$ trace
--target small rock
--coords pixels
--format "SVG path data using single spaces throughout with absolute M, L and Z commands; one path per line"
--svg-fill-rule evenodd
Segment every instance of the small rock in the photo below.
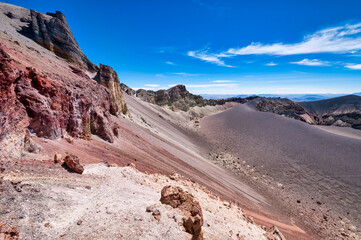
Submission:
M 146 207 L 146 212 L 152 212 L 153 210 L 153 206 L 150 206 Z
M 181 180 L 181 175 L 177 173 L 175 173 L 171 175 L 168 177 L 172 180 L 178 181 Z
M 73 144 L 74 144 L 74 140 L 68 137 L 69 138 L 64 138 L 68 143 Z
M 54 155 L 54 162 L 60 164 L 62 164 L 64 162 L 62 158 L 62 155 L 57 153 Z
M 21 181 L 19 180 L 12 180 L 11 183 L 13 185 L 17 185 L 21 183 Z
M 155 216 L 160 216 L 161 214 L 159 210 L 157 209 L 153 211 L 152 215 Z
M 82 220 L 78 220 L 77 223 L 77 225 L 81 225 L 83 221 Z
M 133 163 L 128 163 L 127 166 L 132 168 L 135 169 L 136 169 L 136 165 Z

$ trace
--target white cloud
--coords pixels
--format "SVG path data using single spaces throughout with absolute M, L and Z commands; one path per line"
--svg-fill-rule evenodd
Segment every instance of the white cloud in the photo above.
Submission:
M 189 56 L 208 62 L 215 64 L 219 66 L 229 67 L 233 67 L 235 66 L 228 65 L 223 62 L 225 61 L 220 60 L 220 56 L 218 56 L 214 54 L 207 54 L 207 51 L 190 51 L 186 54 Z
M 151 87 L 158 87 L 161 85 L 155 84 L 144 84 L 144 86 Z
M 194 74 L 182 72 L 178 72 L 176 73 L 170 73 L 172 74 L 182 76 L 190 76 L 188 77 L 193 76 L 198 76 L 202 74 Z
M 268 62 L 270 63 L 266 63 L 265 66 L 275 66 L 279 64 L 272 62 Z
M 155 76 L 159 78 L 162 78 L 167 77 L 163 74 L 155 74 Z
M 218 83 L 227 83 L 234 82 L 236 81 L 226 80 L 215 80 L 211 82 Z
M 361 64 L 348 64 L 344 67 L 354 70 L 361 70 Z
M 168 61 L 164 63 L 170 65 L 175 65 L 175 63 Z
M 329 62 L 325 61 L 323 61 L 316 59 L 311 59 L 313 60 L 307 59 L 303 59 L 303 60 L 296 62 L 290 62 L 293 64 L 303 65 L 310 66 L 328 66 L 330 65 Z
M 290 44 L 278 43 L 270 44 L 252 43 L 251 45 L 241 48 L 232 48 L 226 51 L 223 55 L 248 55 L 257 54 L 280 55 L 293 55 L 298 54 L 321 53 L 341 53 L 357 51 L 361 49 L 361 36 L 354 36 L 361 32 L 361 23 L 351 25 L 346 25 L 322 30 L 310 35 L 305 36 L 302 42 Z
M 239 85 L 237 84 L 200 84 L 196 85 L 190 84 L 191 85 L 186 85 L 187 88 L 203 88 L 218 87 L 235 87 Z
M 351 25 L 347 24 L 342 26 L 324 29 L 309 35 L 306 35 L 302 41 L 295 43 L 275 43 L 267 44 L 254 42 L 247 46 L 239 48 L 231 48 L 225 51 L 218 53 L 209 53 L 208 50 L 204 51 L 189 51 L 187 55 L 204 61 L 216 64 L 220 66 L 224 66 L 233 67 L 226 64 L 221 58 L 228 58 L 240 55 L 275 55 L 279 56 L 304 54 L 325 53 L 336 53 L 334 54 L 349 53 L 354 54 L 361 50 L 361 23 Z

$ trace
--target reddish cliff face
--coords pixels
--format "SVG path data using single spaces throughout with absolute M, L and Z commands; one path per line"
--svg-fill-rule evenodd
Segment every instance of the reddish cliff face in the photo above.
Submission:
M 117 75 L 112 68 L 104 65 L 99 67 L 91 63 L 81 51 L 70 31 L 63 14 L 59 12 L 52 14 L 43 14 L 24 9 L 12 8 L 11 5 L 7 5 L 6 15 L 0 11 L 2 23 L 9 29 L 9 33 L 0 31 L 0 84 L 0 147 L 3 157 L 21 158 L 25 151 L 36 151 L 36 147 L 31 143 L 29 138 L 31 134 L 50 139 L 57 139 L 69 135 L 73 137 L 88 139 L 93 135 L 97 135 L 107 141 L 112 143 L 117 135 L 117 125 L 111 120 L 111 115 L 117 116 L 128 111 L 126 105 Z M 96 74 L 96 80 L 90 78 Z M 13 9 L 14 13 L 10 14 Z M 31 41 L 35 41 L 38 45 Z

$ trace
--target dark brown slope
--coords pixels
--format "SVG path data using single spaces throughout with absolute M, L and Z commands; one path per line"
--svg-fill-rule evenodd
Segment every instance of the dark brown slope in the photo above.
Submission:
M 361 214 L 359 210 L 361 206 L 361 141 L 337 135 L 323 131 L 300 121 L 270 113 L 258 112 L 245 105 L 241 105 L 224 112 L 201 119 L 201 131 L 221 149 L 225 149 L 238 157 L 240 162 L 244 161 L 262 175 L 267 174 L 284 186 L 284 190 L 280 190 L 279 196 L 285 195 L 284 202 L 280 203 L 284 210 L 288 207 L 295 217 L 304 216 L 305 223 L 319 230 L 323 237 L 334 238 L 341 233 L 331 231 L 330 221 L 322 220 L 326 213 L 343 218 L 347 217 L 360 227 Z M 336 224 L 337 228 L 343 227 Z M 332 209 L 328 213 L 326 209 Z M 271 191 L 277 192 L 277 189 Z
M 346 96 L 345 96 L 334 98 L 324 100 L 307 102 L 300 102 L 299 104 L 305 108 L 312 113 L 317 114 L 321 114 L 321 115 L 334 113 L 337 112 L 343 112 L 360 111 L 361 109 L 361 96 L 353 95 L 348 95 Z
M 354 95 L 349 95 L 325 100 L 309 102 L 298 103 L 314 115 L 318 119 L 319 124 L 326 125 L 331 125 L 350 126 L 357 129 L 361 129 L 361 97 Z

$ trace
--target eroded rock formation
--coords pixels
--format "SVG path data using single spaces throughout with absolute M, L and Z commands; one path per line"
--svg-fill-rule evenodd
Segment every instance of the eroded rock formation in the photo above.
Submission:
M 57 55 L 77 65 L 85 68 L 91 71 L 95 71 L 99 68 L 96 65 L 89 61 L 87 57 L 83 54 L 70 29 L 63 13 L 57 10 L 56 13 L 51 13 L 43 14 L 33 10 L 30 10 L 30 16 L 23 17 L 21 20 L 29 24 L 21 29 L 20 33 L 32 39 L 36 42 L 49 50 L 53 52 Z
M 98 72 L 95 78 L 98 83 L 104 86 L 110 90 L 111 94 L 112 105 L 111 106 L 111 112 L 113 115 L 117 115 L 121 113 L 125 114 L 127 111 L 127 107 L 125 102 L 123 98 L 122 88 L 121 88 L 117 74 L 110 66 L 105 66 L 107 65 L 100 64 L 100 67 Z
M 311 114 L 307 111 L 300 105 L 288 99 L 284 98 L 257 98 L 259 99 L 255 99 L 253 104 L 258 111 L 270 112 L 285 116 L 306 122 L 310 124 L 316 124 L 316 122 Z
M 162 106 L 166 106 L 170 107 L 173 111 L 180 110 L 184 111 L 188 111 L 190 107 L 196 107 L 194 106 L 203 107 L 208 105 L 212 106 L 225 104 L 227 102 L 233 102 L 244 103 L 249 101 L 255 97 L 245 98 L 240 98 L 218 99 L 205 99 L 201 96 L 192 94 L 188 91 L 184 85 L 178 85 L 166 90 L 161 90 L 155 91 L 140 89 L 136 91 L 136 96 L 144 101 Z M 132 95 L 130 89 L 128 94 Z
M 104 65 L 99 67 L 90 62 L 81 51 L 71 32 L 63 14 L 59 12 L 43 14 L 6 5 L 7 12 L 2 18 L 4 25 L 8 24 L 7 28 L 15 27 L 13 25 L 19 24 L 16 29 L 22 27 L 21 34 L 16 31 L 8 33 L 0 32 L 1 41 L 0 48 L 0 149 L 3 157 L 21 158 L 25 152 L 36 152 L 41 150 L 32 143 L 30 135 L 52 139 L 57 139 L 69 135 L 75 138 L 91 139 L 91 135 L 97 135 L 109 142 L 113 142 L 118 133 L 118 126 L 111 120 L 111 115 L 118 115 L 127 111 L 126 105 L 117 75 L 112 68 Z M 27 45 L 32 42 L 24 39 L 24 35 L 28 37 L 51 51 L 62 58 L 55 59 L 52 53 L 35 44 L 36 49 Z M 94 80 L 90 78 L 96 71 L 99 84 Z
M 192 239 L 194 240 L 203 239 L 202 227 L 203 223 L 203 214 L 199 202 L 194 199 L 193 195 L 185 192 L 182 188 L 178 187 L 171 186 L 167 186 L 162 189 L 161 194 L 161 200 L 160 198 L 161 203 L 169 205 L 175 208 L 179 208 L 183 212 L 185 216 L 183 219 L 183 226 L 185 227 L 186 231 L 193 235 Z

